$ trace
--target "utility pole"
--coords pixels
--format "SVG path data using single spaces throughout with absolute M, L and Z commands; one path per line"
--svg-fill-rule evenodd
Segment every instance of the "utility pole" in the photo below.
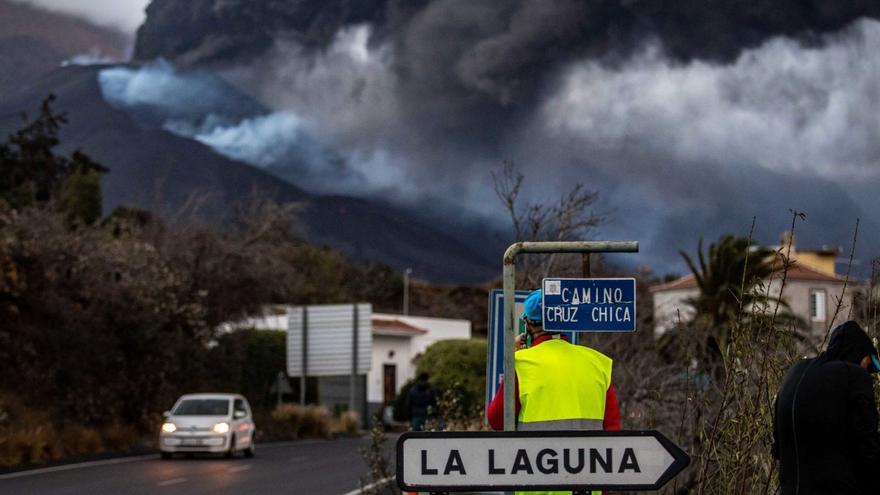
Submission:
M 408 315 L 409 311 L 409 283 L 410 275 L 412 272 L 412 268 L 406 268 L 403 273 L 403 315 Z

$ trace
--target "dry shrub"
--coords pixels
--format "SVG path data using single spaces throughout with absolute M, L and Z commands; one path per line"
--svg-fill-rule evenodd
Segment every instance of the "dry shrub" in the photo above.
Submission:
M 332 416 L 326 407 L 313 405 L 303 406 L 292 404 L 283 404 L 276 407 L 271 414 L 272 419 L 284 429 L 288 438 L 325 438 L 330 437 Z
M 115 451 L 124 451 L 130 449 L 140 442 L 141 437 L 133 426 L 129 425 L 124 425 L 118 422 L 103 430 L 103 436 L 104 444 L 107 449 Z
M 104 448 L 101 436 L 97 430 L 93 428 L 80 426 L 67 426 L 62 431 L 60 435 L 60 444 L 65 454 L 70 455 L 75 455 L 92 454 L 102 452 Z
M 303 418 L 304 409 L 300 406 L 292 404 L 280 404 L 271 413 L 272 420 L 284 431 L 286 437 L 295 439 Z
M 0 465 L 35 464 L 59 458 L 61 453 L 56 433 L 52 425 L 43 425 L 35 427 L 19 429 L 5 432 L 0 438 Z
M 298 434 L 299 438 L 330 438 L 331 430 L 332 415 L 326 407 L 322 406 L 308 405 L 305 409 L 302 422 Z
M 62 454 L 61 446 L 56 430 L 52 425 L 47 414 L 26 407 L 18 399 L 11 396 L 0 396 L 0 465 L 32 464 L 39 463 L 59 458 Z
M 383 423 L 377 420 L 370 431 L 370 442 L 368 446 L 359 448 L 358 451 L 366 462 L 369 468 L 367 477 L 361 479 L 360 495 L 400 495 L 401 491 L 391 478 L 394 470 L 394 464 L 391 458 L 390 451 Z
M 332 431 L 335 434 L 339 434 L 352 436 L 357 434 L 360 430 L 360 420 L 357 413 L 350 411 L 346 411 L 341 413 L 339 417 L 334 419 Z

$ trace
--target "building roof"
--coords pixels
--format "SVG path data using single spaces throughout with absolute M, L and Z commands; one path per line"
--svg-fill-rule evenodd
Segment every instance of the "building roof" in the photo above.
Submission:
M 374 335 L 396 336 L 403 337 L 410 337 L 429 333 L 428 330 L 411 324 L 396 318 L 378 318 L 374 316 L 372 320 L 373 332 Z
M 787 280 L 821 281 L 842 283 L 847 279 L 842 276 L 828 273 L 795 263 L 795 264 L 789 267 L 786 276 Z M 672 281 L 650 287 L 651 293 L 675 290 L 680 290 L 697 288 L 697 284 L 694 276 L 691 274 Z M 776 277 L 781 277 L 783 270 L 779 268 L 772 274 Z

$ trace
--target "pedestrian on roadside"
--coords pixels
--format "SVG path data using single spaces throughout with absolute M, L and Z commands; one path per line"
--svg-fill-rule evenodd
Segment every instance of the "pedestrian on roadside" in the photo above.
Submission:
M 422 431 L 427 420 L 434 413 L 437 406 L 437 394 L 435 390 L 429 383 L 429 375 L 426 373 L 421 373 L 417 378 L 416 383 L 410 388 L 408 396 L 408 405 L 412 431 Z
M 558 333 L 544 331 L 543 324 L 542 290 L 535 290 L 526 298 L 522 318 L 531 343 L 527 346 L 526 334 L 518 335 L 515 341 L 515 407 L 518 431 L 565 430 L 578 431 L 591 430 L 620 430 L 621 425 L 616 395 L 611 382 L 612 360 L 594 349 L 570 343 Z M 504 425 L 504 384 L 502 383 L 487 410 L 487 419 L 494 430 L 502 430 Z M 534 494 L 572 494 L 571 490 L 560 492 L 524 492 Z
M 813 358 L 801 360 L 788 371 L 775 400 L 773 456 L 780 462 L 781 495 L 839 494 L 844 495 L 875 494 L 880 492 L 880 485 L 876 478 L 880 462 L 880 435 L 878 431 L 878 416 L 871 375 L 880 371 L 880 358 L 870 338 L 854 320 L 834 328 L 826 351 Z

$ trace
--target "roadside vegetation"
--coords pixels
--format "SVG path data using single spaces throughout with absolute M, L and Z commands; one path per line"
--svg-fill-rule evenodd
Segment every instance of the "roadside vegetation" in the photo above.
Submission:
M 148 211 L 120 207 L 104 215 L 99 178 L 114 173 L 79 151 L 66 156 L 57 151 L 65 116 L 54 111 L 48 98 L 33 119 L 24 119 L 22 128 L 0 144 L 0 465 L 35 463 L 84 454 L 135 449 L 153 442 L 162 414 L 180 394 L 201 391 L 242 391 L 249 399 L 268 436 L 289 438 L 313 435 L 310 428 L 269 427 L 276 397 L 268 392 L 284 362 L 284 333 L 245 331 L 222 333 L 220 325 L 259 312 L 265 304 L 315 304 L 360 300 L 372 303 L 377 310 L 397 310 L 402 292 L 402 277 L 388 267 L 354 262 L 334 250 L 306 243 L 297 230 L 297 205 L 280 205 L 257 194 L 220 228 L 201 219 L 196 197 L 188 210 L 163 218 Z M 327 424 L 326 431 L 351 431 L 350 418 L 336 416 Z M 418 291 L 419 309 L 429 306 L 439 296 Z
M 357 263 L 332 250 L 305 243 L 296 228 L 297 205 L 280 205 L 257 195 L 220 227 L 200 220 L 197 205 L 170 218 L 127 207 L 103 212 L 99 177 L 112 172 L 79 151 L 68 156 L 57 154 L 58 134 L 65 121 L 46 101 L 38 115 L 0 145 L 0 465 L 32 464 L 67 457 L 144 448 L 152 443 L 163 413 L 181 393 L 204 391 L 240 391 L 249 398 L 266 439 L 322 437 L 351 433 L 361 427 L 350 414 L 335 415 L 320 406 L 279 405 L 270 388 L 284 364 L 284 332 L 242 330 L 224 334 L 219 325 L 257 312 L 266 304 L 312 304 L 366 300 L 380 311 L 397 311 L 401 299 L 402 277 L 388 267 Z M 773 398 L 784 371 L 801 357 L 822 350 L 831 327 L 853 317 L 874 337 L 878 337 L 880 270 L 873 270 L 867 288 L 852 282 L 846 290 L 855 292 L 855 307 L 833 310 L 824 335 L 808 335 L 781 301 L 791 260 L 789 245 L 772 252 L 759 249 L 749 235 L 723 237 L 684 255 L 701 291 L 690 303 L 696 313 L 659 338 L 654 338 L 651 299 L 646 287 L 663 279 L 646 271 L 637 273 L 639 330 L 633 335 L 588 335 L 584 342 L 612 357 L 624 429 L 658 429 L 692 455 L 692 465 L 665 488 L 666 493 L 775 493 L 779 471 L 770 454 Z M 484 429 L 485 341 L 448 341 L 429 348 L 418 364 L 441 394 L 438 429 Z M 591 238 L 610 216 L 594 209 L 599 194 L 578 185 L 553 204 L 522 204 L 523 177 L 509 163 L 496 176 L 496 189 L 510 216 L 518 240 L 569 240 Z M 417 282 L 412 286 L 411 312 L 468 318 L 478 334 L 485 329 L 487 287 L 439 287 Z M 518 267 L 518 288 L 535 288 L 544 276 L 612 276 L 627 275 L 600 257 L 526 256 Z M 373 447 L 366 451 L 373 482 L 390 474 L 382 429 L 373 432 Z M 802 212 L 792 212 L 791 233 L 807 218 Z M 783 287 L 781 295 L 770 290 L 773 284 Z M 858 222 L 849 248 L 857 242 Z
M 701 241 L 694 252 L 681 252 L 699 287 L 699 294 L 688 302 L 695 316 L 679 319 L 676 327 L 655 339 L 648 286 L 665 280 L 646 272 L 637 273 L 640 298 L 638 332 L 629 335 L 597 334 L 585 335 L 582 342 L 614 358 L 613 380 L 620 404 L 623 429 L 659 430 L 691 455 L 691 466 L 665 487 L 662 493 L 731 494 L 777 493 L 779 469 L 771 454 L 774 398 L 784 372 L 801 357 L 822 351 L 832 327 L 856 318 L 876 341 L 880 301 L 876 287 L 880 276 L 877 259 L 867 288 L 847 276 L 847 290 L 855 295 L 853 307 L 844 307 L 842 299 L 832 301 L 832 310 L 823 333 L 809 333 L 804 322 L 792 315 L 784 301 L 787 274 L 793 266 L 790 241 L 775 251 L 756 246 L 750 232 L 745 236 L 723 236 L 705 249 Z M 577 185 L 557 203 L 522 205 L 519 198 L 524 180 L 509 163 L 496 176 L 496 190 L 510 213 L 519 240 L 570 240 L 587 238 L 604 222 L 604 216 L 587 211 L 598 196 Z M 518 288 L 535 288 L 544 276 L 583 276 L 586 262 L 574 256 L 546 256 L 523 260 L 518 267 Z M 483 407 L 463 410 L 467 419 L 443 424 L 447 429 L 464 430 L 482 422 Z M 385 474 L 379 448 L 366 452 L 374 483 Z M 595 255 L 588 266 L 593 276 L 624 275 Z M 802 212 L 792 211 L 791 234 L 808 217 Z M 395 493 L 393 486 L 364 490 L 369 493 Z M 858 232 L 858 220 L 850 247 L 850 265 Z

